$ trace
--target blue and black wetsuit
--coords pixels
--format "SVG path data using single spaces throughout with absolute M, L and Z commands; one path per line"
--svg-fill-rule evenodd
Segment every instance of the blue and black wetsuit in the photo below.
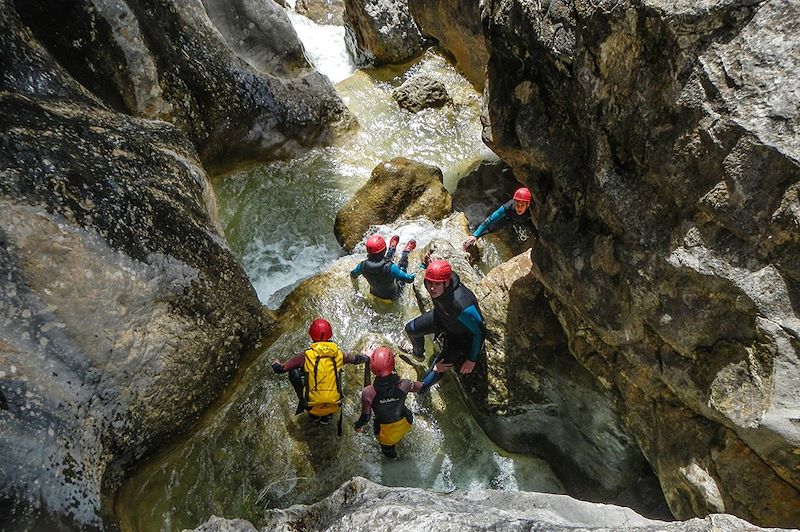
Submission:
M 504 204 L 484 220 L 477 229 L 473 232 L 473 236 L 477 238 L 485 234 L 496 231 L 509 223 L 532 226 L 531 213 L 527 210 L 521 215 L 516 212 L 513 198 Z
M 433 365 L 439 361 L 457 366 L 467 360 L 477 363 L 482 353 L 485 336 L 485 324 L 476 298 L 470 290 L 460 283 L 459 275 L 452 273 L 450 285 L 446 287 L 444 293 L 433 301 L 434 308 L 407 323 L 404 329 L 411 340 L 415 355 L 424 352 L 424 335 L 442 333 L 444 337 L 444 345 Z M 424 393 L 445 374 L 436 373 L 432 367 L 422 380 L 423 388 L 419 393 Z
M 398 298 L 405 283 L 412 283 L 415 276 L 407 273 L 408 261 L 408 251 L 402 251 L 399 265 L 392 261 L 396 247 L 391 247 L 384 253 L 368 255 L 367 259 L 359 263 L 350 273 L 353 279 L 363 274 L 370 286 L 370 293 L 380 298 L 389 300 Z

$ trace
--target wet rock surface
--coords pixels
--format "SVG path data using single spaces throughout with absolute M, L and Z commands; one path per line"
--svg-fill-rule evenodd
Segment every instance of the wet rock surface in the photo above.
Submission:
M 430 220 L 440 220 L 452 211 L 452 198 L 442 184 L 442 172 L 436 167 L 403 158 L 396 158 L 376 166 L 369 180 L 342 208 L 337 214 L 334 227 L 336 238 L 345 250 L 351 251 L 361 239 L 370 226 L 394 221 L 400 217 L 407 219 L 418 217 L 424 217 Z
M 646 519 L 627 508 L 583 502 L 561 495 L 519 492 L 481 491 L 458 491 L 446 494 L 415 488 L 388 488 L 357 477 L 348 482 L 327 498 L 313 505 L 296 505 L 284 510 L 271 510 L 262 527 L 258 529 L 248 522 L 214 517 L 194 530 L 200 532 L 309 530 L 314 531 L 344 529 L 358 531 L 396 528 L 400 522 L 404 530 L 421 531 L 434 529 L 451 531 L 528 530 L 559 531 L 588 530 L 704 532 L 708 531 L 763 530 L 731 515 L 713 515 L 705 518 L 673 523 Z
M 798 299 L 800 242 L 797 191 L 800 180 L 798 118 L 798 60 L 795 22 L 800 14 L 798 3 L 781 0 L 761 2 L 735 1 L 713 4 L 659 2 L 535 2 L 486 2 L 484 20 L 490 52 L 485 139 L 542 201 L 538 243 L 533 250 L 533 273 L 544 287 L 573 354 L 610 396 L 619 396 L 623 419 L 659 478 L 672 512 L 679 518 L 724 511 L 767 526 L 796 526 L 800 521 L 800 470 L 797 384 L 800 380 Z
M 412 59 L 421 53 L 426 45 L 425 41 L 409 11 L 407 0 L 345 0 L 344 18 L 348 50 L 358 64 L 363 66 L 399 63 Z
M 428 76 L 419 75 L 413 77 L 406 81 L 399 87 L 392 92 L 392 98 L 395 99 L 400 107 L 411 112 L 418 112 L 427 108 L 437 108 L 452 102 L 444 84 L 437 80 Z
M 0 43 L 3 75 L 0 79 L 0 271 L 0 479 L 0 528 L 6 530 L 86 529 L 101 528 L 101 493 L 112 493 L 129 466 L 196 420 L 228 383 L 244 350 L 252 347 L 270 325 L 245 274 L 227 246 L 218 223 L 210 183 L 192 143 L 179 129 L 165 122 L 140 119 L 112 111 L 68 73 L 23 24 L 11 2 L 0 0 Z
M 489 58 L 481 21 L 481 10 L 484 3 L 471 0 L 408 0 L 409 10 L 423 35 L 432 37 L 453 56 L 457 67 L 476 88 L 483 90 L 486 68 Z
M 318 24 L 335 25 L 344 25 L 344 0 L 297 0 L 296 7 L 297 12 L 304 15 Z
M 58 3 L 36 0 L 11 2 L 7 0 L 46 49 L 76 80 L 114 110 L 141 117 L 166 120 L 176 125 L 190 137 L 206 167 L 221 168 L 230 163 L 284 156 L 329 139 L 347 111 L 328 80 L 308 67 L 285 12 L 270 0 L 231 3 L 206 0 L 142 2 L 138 0 Z

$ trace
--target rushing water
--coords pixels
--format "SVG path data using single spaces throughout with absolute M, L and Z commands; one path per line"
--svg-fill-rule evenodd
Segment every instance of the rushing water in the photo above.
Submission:
M 244 371 L 236 387 L 216 409 L 206 415 L 194 433 L 177 442 L 140 468 L 119 492 L 115 508 L 125 530 L 176 530 L 195 527 L 212 515 L 247 518 L 257 524 L 266 509 L 316 501 L 356 474 L 387 485 L 428 487 L 443 490 L 479 488 L 563 491 L 547 465 L 534 458 L 506 453 L 495 447 L 473 420 L 461 398 L 451 375 L 423 399 L 409 395 L 408 405 L 415 414 L 414 428 L 399 446 L 400 461 L 383 460 L 369 428 L 359 435 L 350 427 L 359 414 L 358 391 L 363 385 L 362 366 L 348 367 L 344 409 L 344 435 L 337 438 L 335 426 L 315 426 L 303 415 L 293 416 L 296 400 L 286 377 L 273 375 L 269 364 L 274 357 L 284 360 L 307 345 L 306 324 L 320 314 L 332 321 L 335 339 L 345 351 L 358 349 L 366 332 L 381 335 L 389 345 L 403 344 L 402 324 L 419 313 L 410 289 L 393 305 L 380 304 L 366 295 L 366 282 L 354 289 L 346 274 L 363 256 L 363 242 L 350 257 L 343 254 L 331 231 L 336 212 L 369 177 L 377 162 L 401 156 L 440 166 L 451 192 L 462 175 L 477 162 L 496 158 L 480 141 L 480 95 L 438 54 L 430 52 L 413 64 L 371 71 L 357 71 L 342 62 L 343 43 L 331 46 L 334 30 L 292 17 L 316 66 L 339 83 L 337 89 L 361 125 L 358 131 L 339 146 L 315 149 L 296 159 L 257 166 L 219 178 L 215 184 L 221 220 L 231 247 L 241 260 L 262 302 L 276 309 L 297 283 L 327 269 L 312 297 L 292 301 L 293 316 L 299 325 L 291 326 Z M 391 90 L 416 73 L 429 74 L 445 82 L 455 105 L 413 114 L 400 110 L 391 98 Z M 433 237 L 457 238 L 438 225 L 418 219 L 379 229 L 382 234 L 399 233 L 403 242 L 414 236 L 422 247 Z M 412 367 L 398 361 L 398 370 L 406 377 L 417 378 Z M 414 256 L 413 272 L 420 259 Z

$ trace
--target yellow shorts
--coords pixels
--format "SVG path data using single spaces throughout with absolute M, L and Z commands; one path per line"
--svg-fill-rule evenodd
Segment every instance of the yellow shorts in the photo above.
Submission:
M 309 405 L 312 407 L 307 411 L 312 415 L 320 417 L 324 416 L 338 412 L 340 408 L 340 404 L 330 403 L 319 403 L 321 404 Z
M 411 425 L 405 417 L 404 417 L 399 420 L 388 424 L 380 424 L 380 431 L 376 437 L 381 445 L 390 446 L 394 445 L 401 440 L 411 427 Z

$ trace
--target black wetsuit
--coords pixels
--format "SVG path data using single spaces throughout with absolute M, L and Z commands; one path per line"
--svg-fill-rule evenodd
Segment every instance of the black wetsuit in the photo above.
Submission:
M 477 238 L 485 234 L 496 231 L 509 223 L 513 223 L 523 226 L 533 226 L 529 209 L 521 214 L 516 213 L 515 202 L 513 199 L 504 204 L 484 220 L 472 235 Z
M 399 264 L 394 264 L 392 260 L 396 249 L 392 247 L 385 253 L 368 255 L 367 259 L 359 263 L 351 272 L 351 277 L 355 278 L 359 275 L 364 275 L 370 286 L 370 293 L 380 298 L 389 300 L 397 298 L 400 294 L 404 285 L 414 281 L 414 276 L 406 272 L 408 264 L 408 251 L 402 252 Z
M 424 335 L 429 334 L 444 333 L 444 346 L 436 361 L 441 361 L 447 364 L 459 365 L 467 360 L 477 363 L 483 348 L 485 336 L 485 326 L 476 297 L 470 290 L 460 283 L 459 276 L 453 272 L 450 283 L 440 297 L 433 299 L 434 308 L 407 323 L 405 330 L 411 340 L 415 354 L 424 353 Z M 443 375 L 431 369 L 423 379 L 423 393 Z

